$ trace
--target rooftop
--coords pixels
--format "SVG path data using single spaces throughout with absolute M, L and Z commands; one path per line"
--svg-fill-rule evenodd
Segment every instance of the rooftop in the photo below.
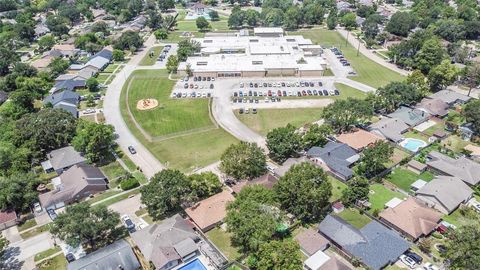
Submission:
M 428 119 L 429 115 L 430 114 L 426 112 L 418 109 L 414 109 L 404 106 L 402 106 L 399 108 L 394 112 L 388 115 L 389 117 L 393 118 L 397 118 L 401 120 L 408 125 L 412 127 L 417 125 L 423 122 Z
M 409 126 L 405 122 L 398 118 L 382 117 L 382 119 L 377 122 L 370 125 L 372 131 L 383 136 L 388 139 L 394 142 L 400 142 L 403 138 L 402 133 L 408 130 Z
M 68 146 L 54 150 L 47 154 L 47 158 L 48 158 L 53 169 L 56 170 L 68 167 L 77 164 L 85 162 L 86 160 L 82 155 L 73 148 L 73 146 Z
M 441 90 L 430 95 L 429 97 L 433 99 L 438 99 L 443 101 L 451 105 L 457 102 L 462 102 L 462 103 L 466 102 L 472 98 L 470 97 L 451 90 L 445 89 L 446 90 Z
M 359 156 L 354 149 L 353 149 L 346 144 L 333 142 L 330 141 L 322 147 L 313 147 L 307 151 L 307 156 L 316 158 L 320 159 L 334 172 L 338 174 L 344 178 L 350 178 L 353 174 L 353 170 L 349 167 L 358 160 Z
M 480 164 L 465 157 L 460 157 L 456 159 L 448 156 L 436 151 L 433 151 L 428 154 L 427 165 L 447 175 L 454 176 L 459 178 L 465 182 L 470 185 L 477 185 L 480 181 Z
M 311 256 L 315 253 L 320 250 L 323 250 L 329 242 L 329 240 L 324 237 L 314 229 L 310 228 L 303 231 L 297 235 L 295 236 L 295 240 L 298 242 L 302 249 L 303 250 L 310 256 Z
M 349 133 L 343 133 L 337 136 L 336 138 L 338 142 L 344 143 L 348 145 L 354 149 L 358 151 L 362 150 L 363 148 L 380 140 L 384 140 L 383 138 L 376 134 L 366 131 L 362 129 L 358 129 L 354 131 Z
M 269 173 L 259 177 L 252 180 L 245 180 L 238 183 L 233 186 L 232 187 L 233 192 L 238 193 L 245 187 L 251 185 L 261 185 L 269 189 L 272 189 L 274 184 L 279 180 L 274 176 Z
M 226 208 L 227 204 L 235 199 L 231 193 L 227 190 L 221 192 L 203 200 L 197 203 L 193 206 L 184 210 L 187 214 L 200 229 L 203 230 L 207 229 L 211 226 L 216 224 L 220 222 L 225 218 L 226 214 Z

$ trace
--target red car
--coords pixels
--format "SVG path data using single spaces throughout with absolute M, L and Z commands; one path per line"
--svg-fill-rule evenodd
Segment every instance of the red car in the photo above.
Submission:
M 278 96 L 282 96 L 282 94 L 281 90 L 278 90 L 277 93 Z
M 270 90 L 268 90 L 268 96 L 272 96 L 272 91 Z

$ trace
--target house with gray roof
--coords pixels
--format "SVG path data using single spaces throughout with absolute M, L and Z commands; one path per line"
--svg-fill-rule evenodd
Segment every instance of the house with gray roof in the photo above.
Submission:
M 468 96 L 448 89 L 444 89 L 434 93 L 429 96 L 429 98 L 434 99 L 438 99 L 443 101 L 451 106 L 453 106 L 457 104 L 464 104 L 469 101 L 472 98 Z
M 450 106 L 449 104 L 442 100 L 438 99 L 424 98 L 421 102 L 416 105 L 415 108 L 426 112 L 432 115 L 442 118 L 448 115 L 448 110 Z
M 387 115 L 391 118 L 397 118 L 399 119 L 409 126 L 412 127 L 416 126 L 428 120 L 430 116 L 430 114 L 423 110 L 415 109 L 404 106 L 402 106 L 392 113 L 391 113 Z
M 52 182 L 54 189 L 48 192 L 39 195 L 39 199 L 40 203 L 44 209 L 57 209 L 74 202 L 79 201 L 91 195 L 102 192 L 108 189 L 106 177 L 99 168 L 86 164 L 77 164 L 69 168 L 58 177 L 53 178 Z
M 274 170 L 274 175 L 278 178 L 284 176 L 289 169 L 294 165 L 299 164 L 303 162 L 311 162 L 309 159 L 303 156 L 302 157 L 296 158 L 288 158 L 282 165 L 275 169 Z
M 437 176 L 437 177 L 423 186 L 423 187 L 416 191 L 416 197 L 428 206 L 436 209 L 445 214 L 450 214 L 460 206 L 463 203 L 467 202 L 473 195 L 473 190 L 460 179 L 456 177 L 446 176 Z
M 76 105 L 78 105 L 78 104 L 80 100 L 80 95 L 77 93 L 70 90 L 66 90 L 64 91 L 58 92 L 50 95 L 46 97 L 43 101 L 44 105 L 49 103 L 55 106 L 57 103 L 64 102 Z
M 84 163 L 87 161 L 79 152 L 75 151 L 72 146 L 68 146 L 54 150 L 47 154 L 47 160 L 41 163 L 41 165 L 46 173 L 55 171 L 59 174 L 71 167 L 71 166 Z
M 109 48 L 105 48 L 95 54 L 89 59 L 92 59 L 98 57 L 102 57 L 109 60 L 109 61 L 112 60 L 113 56 L 113 54 L 112 50 L 108 49 Z
M 194 230 L 194 225 L 177 214 L 164 220 L 158 224 L 152 224 L 141 230 L 134 232 L 131 237 L 142 253 L 147 261 L 152 262 L 156 269 L 166 270 L 197 257 L 200 253 L 198 249 L 197 244 L 201 239 Z
M 405 122 L 398 118 L 382 117 L 382 119 L 377 122 L 370 125 L 369 127 L 370 131 L 383 137 L 393 142 L 397 143 L 404 139 L 402 134 L 408 131 L 409 127 Z
M 110 60 L 102 57 L 96 57 L 94 58 L 93 58 L 86 63 L 85 63 L 84 67 L 89 67 L 94 68 L 100 71 L 101 70 L 103 70 L 110 62 Z
M 85 88 L 86 84 L 86 80 L 84 79 L 67 79 L 69 80 L 62 81 L 55 83 L 54 87 L 50 90 L 51 93 L 55 93 L 60 91 L 63 90 L 74 91 L 75 89 L 84 88 Z
M 80 117 L 79 116 L 78 109 L 77 110 L 77 105 L 72 104 L 67 102 L 59 102 L 52 107 L 55 109 L 61 109 L 68 112 L 73 116 L 76 118 Z
M 323 168 L 334 176 L 344 181 L 350 179 L 353 175 L 353 171 L 351 167 L 354 163 L 358 161 L 360 157 L 355 150 L 346 144 L 329 141 L 329 142 L 322 147 L 313 147 L 307 151 L 307 155 L 313 162 Z
M 459 178 L 467 184 L 471 186 L 477 185 L 480 181 L 480 164 L 467 158 L 463 156 L 457 158 L 453 158 L 436 151 L 433 151 L 428 154 L 426 163 L 429 169 L 433 170 L 440 174 L 448 176 L 453 176 Z
M 135 270 L 140 269 L 140 264 L 138 260 L 127 241 L 122 239 L 89 254 L 68 264 L 67 269 L 70 270 L 96 270 L 100 269 L 105 270 Z
M 339 217 L 337 216 L 329 215 L 319 224 L 319 231 L 328 239 L 339 248 L 348 254 L 353 257 L 359 258 L 363 264 L 372 269 L 377 270 L 389 265 L 397 261 L 398 257 L 410 248 L 411 244 L 400 236 L 397 232 L 389 229 L 378 222 L 373 220 L 359 230 Z

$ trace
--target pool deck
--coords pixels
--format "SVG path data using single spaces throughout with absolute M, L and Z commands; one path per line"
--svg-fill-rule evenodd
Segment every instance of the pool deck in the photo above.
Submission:
M 413 138 L 405 138 L 404 140 L 399 143 L 399 145 L 405 149 L 406 149 L 412 152 L 417 152 L 422 148 L 426 147 L 428 144 L 428 143 L 422 140 Z M 414 149 L 411 149 L 407 147 L 406 146 L 413 141 L 414 141 L 418 142 L 419 145 Z
M 200 261 L 207 270 L 217 270 L 209 261 L 209 259 L 204 255 L 202 254 L 194 258 L 186 263 L 183 263 L 171 269 L 174 270 L 178 270 L 185 266 L 186 265 L 197 259 Z

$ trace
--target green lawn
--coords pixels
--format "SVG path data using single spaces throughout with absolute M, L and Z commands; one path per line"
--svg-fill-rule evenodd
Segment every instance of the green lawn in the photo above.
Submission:
M 230 260 L 237 260 L 241 255 L 238 249 L 232 246 L 230 238 L 231 238 L 230 234 L 226 232 L 219 228 L 214 228 L 206 233 L 207 238 L 215 244 L 226 257 Z
M 108 206 L 123 200 L 127 199 L 129 196 L 138 194 L 140 193 L 140 189 L 134 189 L 136 190 L 131 190 L 131 191 L 121 195 L 107 200 L 103 202 L 96 205 L 94 206 L 104 206 L 108 207 Z
M 337 214 L 340 217 L 347 222 L 355 227 L 355 228 L 360 229 L 367 225 L 371 220 L 368 216 L 360 214 L 358 210 L 354 208 L 348 208 L 343 211 Z
M 403 190 L 409 192 L 410 190 L 410 185 L 419 179 L 421 179 L 428 182 L 432 180 L 434 176 L 431 172 L 427 171 L 424 172 L 419 175 L 408 169 L 404 168 L 396 168 L 396 169 L 386 177 L 386 180 L 392 183 Z
M 103 200 L 119 193 L 121 193 L 121 190 L 108 190 L 100 194 L 95 195 L 95 196 L 87 201 L 88 203 L 92 204 L 99 201 Z
M 97 75 L 97 78 L 96 78 L 99 83 L 104 84 L 105 84 L 107 79 L 108 79 L 109 76 L 110 78 L 110 74 L 103 74 L 101 73 Z
M 297 127 L 304 126 L 302 125 L 320 120 L 321 116 L 322 108 L 301 108 L 297 109 L 258 109 L 257 114 L 239 114 L 239 110 L 235 110 L 235 114 L 240 121 L 253 130 L 262 135 L 266 135 L 272 129 L 285 126 L 289 123 Z
M 30 238 L 40 234 L 49 230 L 49 224 L 46 224 L 41 226 L 23 233 L 20 233 L 20 236 L 24 239 Z
M 25 221 L 25 222 L 18 226 L 18 231 L 21 232 L 33 227 L 37 225 L 37 223 L 35 219 L 33 218 L 31 219 L 29 219 Z
M 406 196 L 401 193 L 397 192 L 391 190 L 380 184 L 374 184 L 370 186 L 371 192 L 373 191 L 374 193 L 370 193 L 369 196 L 369 201 L 372 205 L 369 211 L 371 213 L 377 209 L 380 210 L 384 209 L 385 203 L 386 203 L 395 197 L 399 198 L 400 199 L 404 199 L 405 197 Z
M 324 76 L 334 76 L 335 75 L 332 71 L 331 69 L 326 69 L 324 73 Z
M 150 151 L 154 156 L 169 167 L 187 172 L 195 168 L 205 166 L 218 161 L 224 150 L 233 143 L 239 142 L 238 140 L 220 128 L 215 128 L 208 115 L 208 101 L 199 99 L 193 100 L 181 99 L 183 100 L 172 100 L 168 98 L 169 93 L 164 93 L 173 86 L 173 82 L 166 79 L 166 71 L 145 71 L 137 72 L 137 74 L 152 76 L 157 75 L 158 79 L 148 79 L 150 82 L 146 84 L 141 82 L 146 79 L 138 79 L 139 83 L 151 88 L 139 88 L 143 91 L 137 91 L 137 95 L 145 97 L 155 96 L 162 99 L 160 102 L 164 108 L 153 114 L 153 110 L 146 115 L 141 115 L 140 119 L 145 119 L 154 130 L 156 135 L 167 134 L 176 131 L 188 131 L 192 129 L 203 127 L 205 131 L 201 131 L 190 134 L 157 141 L 148 141 L 137 128 L 127 112 L 125 103 L 120 103 L 122 115 L 127 125 L 132 132 Z M 162 117 L 158 122 L 148 117 Z M 125 88 L 123 89 L 121 100 L 125 100 Z M 153 93 L 148 96 L 146 92 Z M 189 123 L 181 122 L 188 120 Z M 169 84 L 168 88 L 165 84 Z M 203 103 L 203 106 L 198 104 Z
M 328 179 L 332 185 L 332 195 L 330 199 L 330 202 L 336 201 L 342 197 L 342 194 L 343 190 L 347 188 L 347 185 L 339 180 L 331 176 L 328 176 Z
M 186 31 L 189 32 L 194 32 L 199 31 L 199 30 L 196 25 L 196 21 L 194 20 L 186 20 L 184 21 L 180 21 L 177 23 L 176 30 L 182 32 Z M 209 21 L 209 22 L 211 26 L 211 30 L 209 31 L 224 31 L 229 30 L 228 25 L 228 21 L 226 20 L 221 20 L 219 21 Z
M 183 31 L 176 31 L 168 34 L 168 38 L 164 40 L 161 40 L 161 42 L 170 43 L 177 43 L 183 40 L 190 39 L 187 37 L 183 37 L 182 35 Z M 196 32 L 191 32 L 194 38 L 200 38 L 204 37 L 205 34 L 204 33 Z
M 198 129 L 213 128 L 214 126 L 209 116 L 208 103 L 208 99 L 170 99 L 171 91 L 174 85 L 174 81 L 169 80 L 166 70 L 142 70 L 136 72 L 132 75 L 135 79 L 130 83 L 131 78 L 129 78 L 122 92 L 122 100 L 124 100 L 129 83 L 130 85 L 128 92 L 128 105 L 132 114 L 140 126 L 149 134 L 154 137 L 161 136 Z M 153 109 L 140 111 L 136 109 L 137 101 L 147 98 L 154 98 L 159 102 L 159 106 Z M 125 104 L 122 102 L 121 107 Z
M 126 172 L 122 166 L 116 161 L 115 161 L 101 167 L 100 168 L 102 172 L 106 175 L 109 180 L 109 181 L 113 181 L 120 176 L 126 175 L 125 174 Z
M 111 64 L 107 66 L 103 71 L 105 73 L 113 73 L 119 65 L 120 64 Z
M 437 131 L 445 131 L 445 124 L 443 123 L 438 123 L 433 126 L 429 128 L 422 132 L 424 133 L 430 136 L 431 136 Z
M 395 164 L 396 164 L 409 155 L 408 153 L 400 149 L 396 147 L 395 146 L 393 155 L 388 162 L 384 164 L 387 168 L 392 166 Z
M 399 81 L 404 79 L 403 76 L 389 69 L 378 64 L 361 54 L 357 56 L 356 48 L 350 45 L 338 32 L 324 29 L 313 29 L 307 30 L 289 33 L 292 34 L 298 34 L 310 39 L 315 43 L 328 47 L 336 46 L 341 50 L 346 58 L 350 61 L 351 65 L 358 75 L 356 76 L 352 76 L 351 79 L 371 86 L 377 88 L 385 85 L 393 81 Z
M 470 144 L 470 142 L 462 140 L 458 135 L 452 135 L 448 137 L 443 141 L 440 143 L 443 145 L 454 152 L 459 153 L 463 150 L 463 148 L 469 144 Z
M 57 246 L 52 248 L 51 248 L 45 251 L 39 253 L 35 255 L 34 259 L 35 261 L 39 261 L 52 255 L 56 253 L 61 251 L 61 248 Z
M 138 65 L 143 66 L 150 66 L 155 64 L 159 56 L 163 49 L 163 46 L 155 46 L 147 53 L 145 55 Z M 152 51 L 153 49 L 153 55 L 151 58 L 150 54 L 150 51 Z
M 61 254 L 54 257 L 39 264 L 38 266 L 40 270 L 60 270 L 67 269 L 67 264 L 68 264 L 63 254 Z
M 412 138 L 421 140 L 427 143 L 428 143 L 428 137 L 419 132 L 415 130 L 411 131 L 409 131 L 403 134 L 404 137 L 407 138 Z

